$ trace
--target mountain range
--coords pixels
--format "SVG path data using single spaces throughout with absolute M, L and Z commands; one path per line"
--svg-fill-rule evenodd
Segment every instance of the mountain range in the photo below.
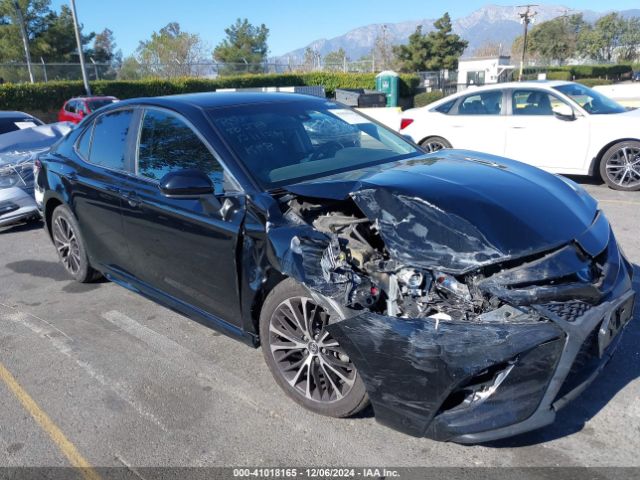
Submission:
M 333 51 L 343 48 L 351 60 L 356 60 L 370 53 L 378 35 L 385 35 L 388 43 L 394 45 L 405 43 L 420 24 L 424 33 L 433 30 L 434 19 L 423 19 L 419 20 L 410 20 L 397 23 L 372 24 L 356 28 L 340 36 L 328 39 L 319 39 L 276 58 L 278 62 L 302 63 L 306 48 L 311 48 L 323 56 Z M 519 14 L 524 9 L 512 6 L 487 5 L 466 16 L 452 20 L 454 32 L 468 41 L 469 45 L 465 52 L 465 56 L 472 56 L 476 49 L 487 44 L 502 44 L 502 52 L 508 53 L 514 40 L 522 31 Z M 589 10 L 574 10 L 558 5 L 541 5 L 534 8 L 537 13 L 534 21 L 543 22 L 567 14 L 582 13 L 586 21 L 592 22 L 609 12 L 597 12 Z M 640 17 L 640 8 L 618 12 L 624 17 Z

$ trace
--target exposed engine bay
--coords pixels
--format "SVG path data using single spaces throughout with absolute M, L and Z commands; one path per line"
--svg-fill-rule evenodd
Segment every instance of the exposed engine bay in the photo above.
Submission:
M 440 271 L 406 266 L 393 259 L 380 235 L 377 222 L 372 222 L 364 216 L 353 202 L 340 202 L 336 205 L 296 199 L 285 198 L 287 209 L 284 217 L 296 224 L 306 223 L 328 236 L 332 240 L 322 255 L 321 263 L 324 280 L 329 283 L 345 285 L 344 298 L 338 299 L 342 305 L 355 310 L 368 310 L 374 313 L 406 318 L 427 317 L 436 320 L 472 320 L 485 311 L 499 307 L 502 302 L 494 297 L 489 299 L 474 285 L 478 278 L 469 275 L 462 278 Z

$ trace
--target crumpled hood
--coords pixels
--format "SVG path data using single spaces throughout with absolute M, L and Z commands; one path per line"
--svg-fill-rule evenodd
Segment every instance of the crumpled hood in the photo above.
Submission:
M 366 216 L 377 225 L 388 249 L 393 258 L 405 264 L 418 267 L 437 268 L 454 273 L 462 273 L 486 264 L 552 249 L 582 236 L 593 224 L 597 211 L 596 201 L 573 182 L 516 161 L 469 151 L 448 150 L 412 159 L 319 179 L 286 187 L 292 193 L 309 197 L 332 199 L 346 199 L 350 196 Z

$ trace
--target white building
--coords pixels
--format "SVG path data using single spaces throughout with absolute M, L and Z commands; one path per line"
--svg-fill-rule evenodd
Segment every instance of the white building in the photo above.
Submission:
M 484 57 L 464 58 L 459 60 L 458 71 L 458 91 L 463 90 L 470 86 L 479 86 L 487 84 L 494 84 L 512 80 L 512 74 L 516 67 L 510 64 L 510 56 L 501 55 L 492 57 Z

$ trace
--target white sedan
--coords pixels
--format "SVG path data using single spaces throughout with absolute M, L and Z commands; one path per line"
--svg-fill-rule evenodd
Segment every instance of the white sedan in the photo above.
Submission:
M 594 90 L 573 82 L 552 81 L 508 83 L 474 88 L 445 98 L 425 107 L 407 110 L 402 115 L 400 131 L 430 152 L 445 148 L 469 149 L 511 158 L 556 173 L 580 175 L 599 175 L 612 188 L 620 190 L 640 190 L 640 109 L 630 111 Z

